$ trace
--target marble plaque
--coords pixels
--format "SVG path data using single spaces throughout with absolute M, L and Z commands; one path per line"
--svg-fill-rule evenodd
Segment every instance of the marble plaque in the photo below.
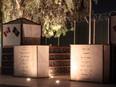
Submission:
M 71 45 L 71 80 L 86 81 L 101 82 L 103 81 L 103 45 Z
M 40 46 L 42 45 L 38 46 L 40 45 L 32 46 L 27 45 L 25 46 L 15 46 L 14 49 L 14 75 L 17 76 L 33 77 L 47 77 L 49 76 L 49 72 L 48 74 L 49 70 L 49 46 Z
M 14 75 L 17 76 L 33 77 L 37 77 L 37 46 L 15 46 L 14 49 Z

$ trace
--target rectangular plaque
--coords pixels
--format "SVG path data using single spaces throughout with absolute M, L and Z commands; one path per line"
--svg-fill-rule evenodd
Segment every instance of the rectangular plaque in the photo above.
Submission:
M 37 77 L 37 46 L 15 46 L 14 49 L 14 75 L 17 76 L 24 76 L 33 77 Z
M 109 67 L 106 68 L 108 69 L 104 69 L 107 67 L 104 64 L 106 64 L 105 62 L 107 62 L 107 65 L 108 67 L 110 65 L 110 61 L 107 61 L 110 57 L 109 53 L 110 51 L 109 47 L 105 47 L 105 45 L 71 45 L 71 80 L 86 81 L 98 82 L 102 82 L 106 81 L 106 79 L 108 80 L 110 79 L 105 77 L 106 75 L 109 75 L 105 72 L 109 72 Z M 108 50 L 109 51 L 104 51 L 104 50 Z M 107 54 L 104 53 L 106 52 Z M 106 59 L 104 58 L 107 57 Z M 107 44 L 106 46 L 108 46 Z M 108 77 L 110 76 L 106 76 Z M 105 79 L 103 78 L 107 78 Z
M 48 62 L 49 58 L 49 46 L 31 46 L 27 45 L 29 46 L 15 46 L 14 49 L 14 75 L 17 76 L 33 77 L 45 77 L 49 76 L 48 70 L 49 66 L 49 60 Z

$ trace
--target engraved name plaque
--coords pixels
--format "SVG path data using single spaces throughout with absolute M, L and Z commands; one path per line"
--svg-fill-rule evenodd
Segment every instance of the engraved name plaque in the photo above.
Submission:
M 17 76 L 33 77 L 48 77 L 49 61 L 48 63 L 49 55 L 48 57 L 49 53 L 49 46 L 31 46 L 27 45 L 29 46 L 15 46 L 14 49 L 14 75 Z M 42 62 L 39 62 L 40 61 Z
M 109 73 L 106 72 L 109 72 L 109 68 L 110 62 L 109 57 L 110 59 L 109 51 L 110 53 L 109 49 L 109 46 L 107 45 L 71 45 L 71 80 L 84 81 L 100 82 L 104 82 L 109 80 Z M 107 61 L 107 68 L 106 70 L 106 66 L 105 64 Z M 107 78 L 106 76 L 107 74 Z

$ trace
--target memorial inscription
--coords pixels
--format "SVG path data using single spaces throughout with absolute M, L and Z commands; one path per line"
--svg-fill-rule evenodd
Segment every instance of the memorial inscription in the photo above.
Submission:
M 36 45 L 35 47 L 33 46 L 28 46 L 22 47 L 24 46 L 20 47 L 22 46 L 18 47 L 15 49 L 14 47 L 15 53 L 14 57 L 15 59 L 15 63 L 14 61 L 15 67 L 14 66 L 15 74 L 15 75 L 24 76 L 37 77 L 37 63 L 36 59 L 37 61 L 36 52 Z
M 28 45 L 26 46 L 15 46 L 14 49 L 14 75 L 17 76 L 32 77 L 48 77 L 49 73 L 48 74 L 49 66 L 49 46 L 42 46 L 38 45 L 37 47 L 37 45 L 33 46 Z
M 92 63 L 91 50 L 90 48 L 82 48 L 83 54 L 82 52 L 80 59 L 81 59 L 80 68 L 81 66 L 80 71 L 82 76 L 86 76 L 90 77 L 93 76 L 93 68 L 92 70 L 93 66 Z
M 103 48 L 102 50 L 103 46 L 101 45 L 71 45 L 71 78 L 72 80 L 87 81 L 91 81 L 100 82 L 103 80 L 102 76 L 103 78 L 102 74 L 103 76 L 103 58 L 102 60 L 103 54 Z

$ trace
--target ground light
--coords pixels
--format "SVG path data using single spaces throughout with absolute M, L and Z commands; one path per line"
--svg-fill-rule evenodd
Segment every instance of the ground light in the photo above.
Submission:
M 53 77 L 50 73 L 49 76 L 50 78 L 54 78 L 54 75 Z
M 50 78 L 54 78 L 54 76 L 50 76 Z
M 59 84 L 60 82 L 60 80 L 56 80 L 56 83 Z
M 27 81 L 30 81 L 32 79 L 28 78 L 27 77 Z

